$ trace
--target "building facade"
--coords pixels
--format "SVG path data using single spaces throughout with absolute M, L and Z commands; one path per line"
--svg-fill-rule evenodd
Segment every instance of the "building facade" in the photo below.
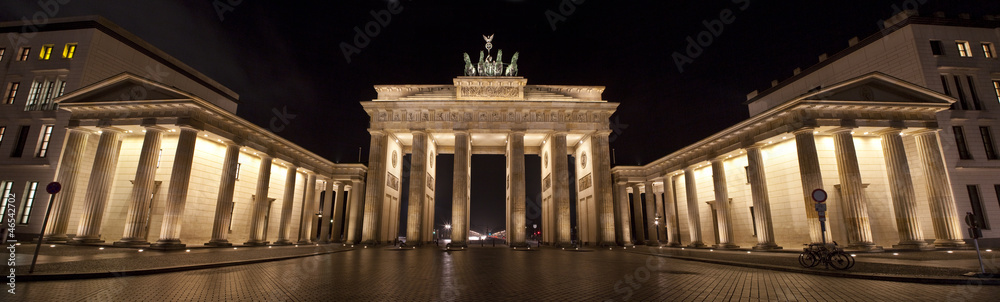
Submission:
M 124 246 L 181 247 L 189 243 L 214 245 L 341 241 L 349 237 L 347 221 L 361 219 L 347 212 L 350 194 L 359 191 L 367 169 L 361 164 L 335 164 L 235 115 L 239 95 L 101 17 L 53 19 L 35 31 L 25 32 L 28 25 L 17 22 L 0 23 L 0 33 L 16 38 L 0 41 L 0 73 L 5 91 L 0 118 L 0 155 L 0 187 L 16 214 L 17 226 L 13 232 L 19 240 L 26 240 L 40 233 L 50 196 L 43 189 L 51 180 L 62 183 L 62 191 L 55 196 L 45 232 L 46 241 L 87 244 L 109 242 Z

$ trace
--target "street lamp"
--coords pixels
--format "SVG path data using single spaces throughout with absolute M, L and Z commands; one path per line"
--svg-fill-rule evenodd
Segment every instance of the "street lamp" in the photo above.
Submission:
M 658 214 L 655 218 L 654 223 L 656 231 L 656 237 L 658 241 L 659 239 L 659 228 L 658 223 L 660 218 Z

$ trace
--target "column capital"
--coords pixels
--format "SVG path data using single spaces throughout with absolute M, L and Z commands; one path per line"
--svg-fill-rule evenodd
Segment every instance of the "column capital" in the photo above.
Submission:
M 606 137 L 610 135 L 613 131 L 608 129 L 603 129 L 605 130 L 598 130 L 593 133 L 592 136 L 604 136 Z
M 794 130 L 791 132 L 795 135 L 804 134 L 816 134 L 817 130 L 816 131 L 817 127 L 809 126 L 805 126 Z
M 853 131 L 856 127 L 852 126 L 844 126 L 840 127 L 834 128 L 833 129 L 826 131 L 832 134 L 835 134 L 847 132 L 849 133 Z
M 926 135 L 930 135 L 937 134 L 942 129 L 928 128 L 922 128 L 915 131 L 910 132 L 909 135 L 917 136 Z
M 905 127 L 890 127 L 882 129 L 881 129 L 871 132 L 877 135 L 884 135 L 891 134 L 898 135 L 902 132 L 901 131 L 905 129 Z
M 152 131 L 153 132 L 164 132 L 168 130 L 170 130 L 166 128 L 158 125 L 153 124 L 155 125 L 143 125 L 144 129 L 148 132 Z
M 122 133 L 126 133 L 126 130 L 108 125 L 106 126 L 98 126 L 99 130 L 99 132 L 111 132 Z

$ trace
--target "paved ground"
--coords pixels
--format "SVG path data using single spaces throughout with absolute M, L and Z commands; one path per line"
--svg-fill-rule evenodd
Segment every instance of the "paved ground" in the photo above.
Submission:
M 649 250 L 593 250 L 586 252 L 574 252 L 551 249 L 536 251 L 513 250 L 497 247 L 448 252 L 433 248 L 398 250 L 379 248 L 360 249 L 295 259 L 211 269 L 128 277 L 17 283 L 17 293 L 11 301 L 131 301 L 154 300 L 217 301 L 255 301 L 266 300 L 297 301 L 364 300 L 394 301 L 425 300 L 520 300 L 543 301 L 562 300 L 679 301 L 730 300 L 753 301 L 763 300 L 900 301 L 988 301 L 1000 295 L 1000 286 L 979 285 L 974 279 L 962 285 L 930 285 L 833 277 L 696 262 L 641 254 Z

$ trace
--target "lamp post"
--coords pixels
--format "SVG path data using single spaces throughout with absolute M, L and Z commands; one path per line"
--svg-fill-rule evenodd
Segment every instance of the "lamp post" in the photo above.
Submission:
M 659 238 L 659 225 L 658 227 L 659 219 L 660 219 L 659 215 L 657 215 L 654 220 L 654 223 L 656 231 L 656 238 L 658 242 Z
M 448 230 L 448 236 L 447 238 L 452 240 L 453 241 L 455 240 L 452 237 L 452 233 L 450 232 L 451 226 L 451 224 L 446 224 L 445 227 L 446 230 Z

